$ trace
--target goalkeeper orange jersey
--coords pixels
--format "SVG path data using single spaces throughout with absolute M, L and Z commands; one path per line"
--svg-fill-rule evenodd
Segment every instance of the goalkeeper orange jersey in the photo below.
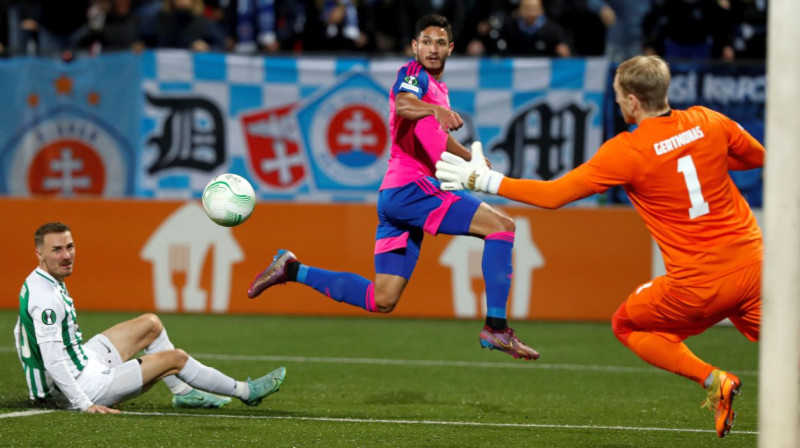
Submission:
M 693 107 L 687 110 L 673 110 L 667 115 L 644 119 L 634 131 L 622 133 L 606 142 L 590 160 L 556 181 L 544 182 L 504 179 L 498 192 L 502 196 L 539 206 L 558 207 L 579 198 L 603 192 L 615 185 L 622 186 L 661 249 L 669 278 L 688 283 L 698 283 L 710 280 L 762 260 L 762 236 L 753 213 L 728 174 L 728 170 L 738 170 L 762 167 L 764 158 L 764 147 L 735 122 L 724 115 L 703 107 Z

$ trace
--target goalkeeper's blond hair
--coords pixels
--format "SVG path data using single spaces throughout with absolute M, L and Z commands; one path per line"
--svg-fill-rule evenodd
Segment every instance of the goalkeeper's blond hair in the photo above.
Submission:
M 636 56 L 625 61 L 619 65 L 616 71 L 617 82 L 623 93 L 635 96 L 641 104 L 643 109 L 647 111 L 659 111 L 668 107 L 668 91 L 671 78 L 668 64 L 658 56 Z

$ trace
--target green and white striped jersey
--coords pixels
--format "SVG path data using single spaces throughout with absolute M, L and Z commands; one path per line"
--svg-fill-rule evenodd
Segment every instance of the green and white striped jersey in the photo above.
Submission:
M 69 296 L 65 284 L 57 281 L 45 271 L 37 267 L 26 279 L 19 296 L 19 317 L 14 331 L 18 355 L 23 367 L 31 399 L 40 399 L 52 397 L 55 387 L 53 380 L 46 371 L 39 344 L 45 342 L 61 342 L 63 346 L 63 353 L 73 377 L 77 377 L 89 361 L 82 348 L 82 335 L 78 325 L 73 301 Z

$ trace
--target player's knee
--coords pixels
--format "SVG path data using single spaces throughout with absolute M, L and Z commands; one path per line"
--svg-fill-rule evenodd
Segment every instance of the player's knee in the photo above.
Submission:
M 179 370 L 183 368 L 188 360 L 189 356 L 184 350 L 180 349 L 175 349 L 171 350 L 167 350 L 170 362 L 173 368 Z
M 506 215 L 499 215 L 498 220 L 498 225 L 501 230 L 500 231 L 504 232 L 515 233 L 516 227 L 515 223 L 512 218 Z
M 514 233 L 516 229 L 516 226 L 512 218 L 500 212 L 496 212 L 491 214 L 487 222 L 487 234 L 491 234 L 503 232 L 510 233 Z
M 392 312 L 395 308 L 396 306 L 396 302 L 392 302 L 382 303 L 376 301 L 376 311 L 380 313 L 388 313 Z
M 155 314 L 151 313 L 147 313 L 141 316 L 141 317 L 146 323 L 148 327 L 148 331 L 156 335 L 160 334 L 164 327 L 162 322 L 161 322 L 159 317 Z
M 399 301 L 399 295 L 390 294 L 386 294 L 380 295 L 376 294 L 375 299 L 376 311 L 380 313 L 389 313 L 393 311 Z
M 611 322 L 612 330 L 616 338 L 623 344 L 627 346 L 627 342 L 630 335 L 634 329 L 632 321 L 629 318 L 627 312 L 626 302 L 623 302 L 612 317 Z
M 144 339 L 142 342 L 146 345 L 148 345 L 157 338 L 162 332 L 164 327 L 158 316 L 152 313 L 148 313 L 141 316 L 140 319 L 143 321 L 145 326 Z

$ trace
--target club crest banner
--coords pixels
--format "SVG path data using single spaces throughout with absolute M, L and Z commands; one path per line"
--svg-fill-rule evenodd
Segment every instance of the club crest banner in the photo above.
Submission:
M 76 61 L 71 63 L 30 58 L 14 59 L 0 62 L 0 94 L 5 100 L 0 112 L 0 194 L 21 197 L 37 196 L 52 197 L 119 197 L 135 195 L 135 175 L 138 162 L 138 140 L 141 109 L 140 62 L 138 57 L 128 54 L 116 54 L 97 59 Z
M 162 50 L 143 54 L 143 107 L 136 195 L 143 197 L 174 198 L 198 198 L 209 178 L 230 171 L 251 181 L 260 200 L 315 202 L 374 202 L 388 160 L 391 142 L 388 93 L 405 59 L 378 59 L 318 57 L 254 57 Z M 481 139 L 494 168 L 512 176 L 549 180 L 560 176 L 591 157 L 602 142 L 603 98 L 608 70 L 605 59 L 449 59 L 445 75 L 451 107 L 463 117 L 466 126 L 453 134 L 462 144 Z
M 0 63 L 0 90 L 10 105 L 0 109 L 0 194 L 11 196 L 83 196 L 182 199 L 198 198 L 209 179 L 226 171 L 241 175 L 252 183 L 260 200 L 315 202 L 374 202 L 390 155 L 389 92 L 405 59 L 380 59 L 320 57 L 262 57 L 169 50 L 158 50 L 137 55 L 121 53 L 67 63 L 37 58 L 14 59 Z M 480 139 L 494 168 L 511 176 L 549 180 L 560 176 L 591 157 L 602 142 L 603 98 L 609 66 L 604 59 L 500 59 L 450 58 L 445 75 L 451 107 L 460 114 L 466 125 L 452 135 L 464 144 Z

